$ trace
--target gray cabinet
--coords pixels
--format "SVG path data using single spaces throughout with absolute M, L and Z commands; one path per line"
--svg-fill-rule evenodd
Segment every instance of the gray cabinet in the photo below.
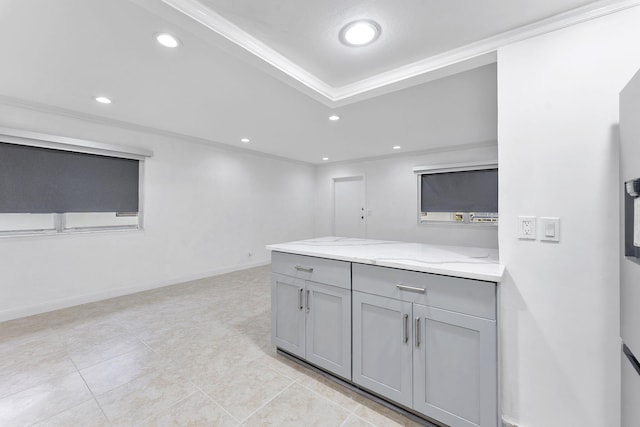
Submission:
M 456 427 L 497 426 L 496 326 L 494 321 L 445 310 L 413 304 L 414 325 L 413 366 L 413 409 L 450 426 Z
M 353 292 L 353 382 L 407 407 L 412 407 L 412 362 L 411 329 L 411 303 L 359 292 Z
M 452 427 L 497 427 L 497 363 L 495 305 L 495 284 L 365 265 L 353 265 L 353 381 L 360 386 Z M 467 286 L 474 297 L 464 294 Z
M 351 380 L 351 308 L 350 263 L 295 255 L 275 253 L 272 262 L 272 338 L 272 342 L 278 347 L 336 375 Z M 321 284 L 320 279 L 329 282 Z M 278 272 L 292 274 L 287 275 Z
M 305 357 L 309 362 L 347 379 L 351 379 L 351 290 L 308 281 L 306 281 L 306 334 Z
M 280 348 L 288 352 L 301 357 L 305 357 L 305 320 L 304 301 L 305 281 L 291 277 L 273 273 L 272 276 L 272 342 Z

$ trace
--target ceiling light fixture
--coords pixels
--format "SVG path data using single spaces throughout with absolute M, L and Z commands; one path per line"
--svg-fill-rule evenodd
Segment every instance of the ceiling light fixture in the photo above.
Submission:
M 336 121 L 340 120 L 340 116 L 336 115 L 332 115 L 328 117 L 330 121 Z
M 111 99 L 108 98 L 103 96 L 97 96 L 93 99 L 99 103 L 104 104 L 110 104 L 112 103 Z
M 158 42 L 159 43 L 164 46 L 170 48 L 175 48 L 179 46 L 180 45 L 180 41 L 175 37 L 169 34 L 165 33 L 158 33 L 154 35 L 154 36 Z
M 250 141 L 250 139 L 248 138 L 243 138 L 242 137 L 241 142 L 245 143 L 249 143 Z
M 401 146 L 396 145 L 396 146 L 391 147 L 393 148 L 393 150 L 397 150 L 401 149 Z
M 323 161 L 327 161 L 330 159 L 327 157 L 323 157 L 322 159 Z
M 341 30 L 339 36 L 340 40 L 345 44 L 349 46 L 363 46 L 371 43 L 377 39 L 381 32 L 381 28 L 375 21 L 369 20 L 358 20 L 347 24 Z

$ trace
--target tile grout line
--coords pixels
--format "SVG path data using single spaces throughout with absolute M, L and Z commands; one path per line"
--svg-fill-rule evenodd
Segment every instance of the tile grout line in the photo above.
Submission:
M 0 398 L 2 400 L 24 392 L 31 389 L 53 381 L 59 379 L 72 375 L 74 372 L 64 374 L 55 376 L 32 386 Z M 92 399 L 88 399 L 79 404 L 62 410 L 51 415 L 45 418 L 39 419 L 28 425 L 35 425 L 43 422 L 74 408 L 83 404 L 90 401 Z M 62 350 L 66 358 L 68 358 L 75 370 L 75 373 L 79 374 L 82 379 L 84 380 L 77 369 L 77 368 L 69 356 L 66 350 Z
M 166 407 L 161 409 L 155 413 L 154 413 L 143 419 L 138 422 L 136 420 L 135 425 L 140 425 L 144 423 L 146 421 L 163 412 L 172 408 L 185 401 L 198 392 L 194 391 L 186 396 L 172 403 Z
M 242 423 L 228 411 L 218 402 L 214 399 L 208 394 L 200 387 L 188 377 L 185 376 L 188 382 L 192 384 L 197 391 L 201 392 L 204 396 L 210 400 L 220 408 L 227 414 L 235 421 L 239 424 Z M 177 363 L 174 358 L 167 356 L 162 355 L 159 351 L 155 349 L 143 340 L 138 338 L 142 344 L 155 354 L 162 357 L 165 357 L 173 363 Z M 190 394 L 187 398 L 195 394 L 195 392 Z M 178 403 L 175 403 L 170 406 L 174 406 Z M 179 375 L 183 376 L 182 374 Z M 150 417 L 146 418 L 149 419 Z
M 299 383 L 300 386 L 320 397 L 323 399 L 328 401 L 333 404 L 347 411 L 348 411 L 349 414 L 347 418 L 353 414 L 354 414 L 357 409 L 357 408 L 350 410 L 339 403 L 320 393 L 308 387 L 301 383 Z M 357 404 L 358 402 L 353 401 Z
M 87 369 L 92 368 L 98 365 L 112 360 L 119 357 L 127 355 L 134 352 L 138 350 L 139 349 L 130 349 L 132 350 L 125 351 L 123 352 L 108 358 L 84 367 L 82 369 L 83 370 Z M 71 356 L 68 351 L 65 350 L 68 356 L 72 361 L 76 367 L 79 373 L 81 369 L 77 367 Z M 136 340 L 145 345 L 142 341 L 136 338 Z
M 375 427 L 377 427 L 377 425 L 355 414 L 355 410 L 351 412 L 347 419 L 339 426 L 342 427 L 346 426 L 348 421 L 351 419 L 357 419 L 363 422 L 368 426 Z
M 247 421 L 254 415 L 259 411 L 265 407 L 274 400 L 278 397 L 295 384 L 298 382 L 294 380 L 282 390 L 274 395 L 274 396 L 244 418 L 242 419 L 241 423 L 243 423 Z
M 239 420 L 225 408 L 217 401 L 214 399 L 200 387 L 196 384 L 191 381 L 194 386 L 207 398 L 210 400 L 219 407 L 226 413 L 234 420 L 238 423 L 238 426 L 242 421 Z
M 72 374 L 74 372 L 69 372 L 65 374 L 60 374 L 47 378 L 25 388 L 19 388 L 6 395 L 0 396 L 0 400 L 7 398 L 26 391 L 33 388 L 52 381 L 59 378 Z M 65 350 L 61 350 L 60 353 L 64 353 L 64 357 L 68 356 Z
M 353 414 L 353 412 L 351 412 L 347 417 L 340 425 L 339 427 L 344 427 L 348 421 L 352 418 Z
M 67 356 L 75 368 L 78 374 L 81 378 L 89 391 L 95 402 L 104 416 L 107 421 L 110 425 L 114 425 L 113 424 L 111 420 L 107 415 L 97 399 L 93 391 L 89 385 L 79 369 L 78 368 L 76 364 L 68 353 L 67 352 Z
M 368 421 L 363 419 L 357 415 L 356 414 L 358 407 L 355 407 L 350 413 L 346 420 L 345 420 L 341 426 L 342 427 L 345 425 L 346 425 L 347 421 L 353 417 L 358 418 L 356 419 L 361 419 L 366 422 L 368 422 Z M 360 403 L 356 402 L 358 405 L 362 405 Z M 371 424 L 375 427 L 376 426 L 372 424 L 374 423 L 369 423 Z
M 359 408 L 351 409 L 344 406 L 340 403 L 324 395 L 319 392 L 312 389 L 294 378 L 289 377 L 286 373 L 282 373 L 271 367 L 261 363 L 263 367 L 264 366 L 282 375 L 295 381 L 301 386 L 309 391 L 334 404 L 347 411 L 348 411 L 349 415 L 353 414 Z M 309 369 L 303 365 L 300 365 L 306 370 L 303 372 L 299 372 L 306 377 L 304 378 L 310 379 L 316 381 L 324 386 L 329 387 L 306 372 Z M 356 404 L 360 405 L 358 402 L 352 399 Z M 311 369 L 311 374 L 315 373 Z M 321 375 L 320 378 L 324 378 Z
M 167 409 L 172 407 L 194 395 L 197 391 L 194 391 L 186 396 L 170 403 L 167 407 L 163 408 L 140 421 L 140 424 Z M 95 395 L 84 378 L 81 372 L 78 369 L 78 371 L 98 405 L 110 424 L 113 425 L 113 423 L 104 411 L 102 407 L 97 400 Z M 146 348 L 157 356 L 165 357 L 162 355 L 137 337 L 135 338 Z M 99 364 L 137 351 L 137 349 L 134 349 L 114 357 L 90 366 L 93 367 Z M 141 377 L 139 375 L 131 380 L 112 389 L 105 392 L 106 393 L 126 385 Z M 162 368 L 158 367 L 153 369 L 153 372 L 159 372 L 166 371 L 166 367 Z M 192 381 L 185 377 L 188 383 L 192 384 L 196 389 L 197 387 Z M 173 362 L 173 359 L 169 358 L 167 359 Z M 169 366 L 170 370 L 175 368 Z M 75 367 L 75 363 L 73 362 Z
M 355 414 L 355 410 L 349 414 L 349 416 L 341 423 L 340 427 L 342 427 L 346 426 L 349 421 L 350 420 L 354 418 L 360 419 L 361 418 L 356 415 Z M 362 420 L 366 423 L 368 423 L 368 421 L 364 420 Z M 376 426 L 372 424 L 373 427 L 375 427 Z

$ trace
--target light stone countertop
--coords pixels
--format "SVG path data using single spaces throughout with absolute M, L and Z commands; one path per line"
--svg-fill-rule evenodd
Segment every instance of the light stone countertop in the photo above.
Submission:
M 332 236 L 270 245 L 266 246 L 267 250 L 366 264 L 473 279 L 500 283 L 505 267 L 499 263 L 498 249 L 434 245 L 417 243 L 336 237 Z

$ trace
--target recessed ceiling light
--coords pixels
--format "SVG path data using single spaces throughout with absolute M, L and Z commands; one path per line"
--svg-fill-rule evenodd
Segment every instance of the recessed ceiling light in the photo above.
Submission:
M 98 96 L 94 98 L 95 100 L 96 101 L 103 104 L 110 104 L 112 103 L 111 99 L 108 98 L 103 96 Z
M 340 120 L 340 116 L 336 115 L 331 115 L 330 117 L 329 115 L 329 120 L 332 121 L 336 121 Z
M 396 146 L 391 147 L 395 150 L 397 150 L 401 149 L 401 146 L 396 145 Z
M 323 161 L 327 161 L 330 159 L 327 157 L 323 157 L 322 159 Z
M 242 137 L 241 142 L 245 143 L 249 143 L 250 141 L 250 139 L 248 138 L 243 138 Z
M 169 48 L 175 48 L 179 46 L 180 44 L 179 40 L 175 37 L 169 34 L 165 33 L 159 33 L 154 35 L 157 41 L 162 45 Z
M 381 30 L 379 24 L 371 20 L 357 20 L 345 25 L 340 32 L 339 39 L 345 44 L 349 46 L 363 46 L 371 43 L 379 37 Z

